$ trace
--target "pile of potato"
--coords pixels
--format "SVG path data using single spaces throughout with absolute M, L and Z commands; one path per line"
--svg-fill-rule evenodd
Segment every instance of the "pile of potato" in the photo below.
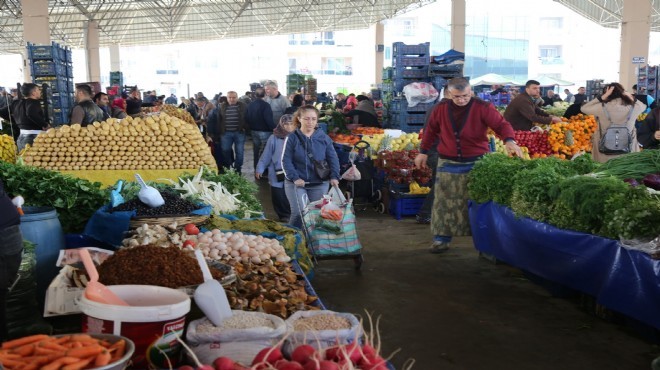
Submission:
M 52 170 L 158 170 L 199 168 L 202 164 L 211 167 L 217 166 L 209 148 L 198 128 L 164 113 L 145 118 L 136 118 L 128 117 L 122 120 L 112 119 L 84 127 L 78 124 L 61 126 L 47 131 L 36 138 L 32 147 L 24 155 L 25 164 Z

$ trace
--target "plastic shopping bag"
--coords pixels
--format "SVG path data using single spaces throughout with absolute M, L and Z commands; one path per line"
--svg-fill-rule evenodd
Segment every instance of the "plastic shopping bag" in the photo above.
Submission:
M 343 179 L 349 181 L 359 181 L 361 178 L 361 174 L 354 163 L 352 162 L 351 161 L 351 166 L 348 170 L 343 173 L 342 178 Z
M 328 192 L 324 197 L 329 197 L 332 203 L 334 203 L 339 206 L 345 205 L 347 201 L 345 196 L 344 196 L 338 186 L 331 186 L 330 190 Z
M 409 107 L 414 107 L 420 103 L 431 103 L 437 100 L 439 96 L 438 92 L 432 84 L 423 82 L 415 82 L 405 86 L 403 89 L 403 92 L 406 98 Z
M 323 218 L 334 221 L 341 221 L 343 217 L 343 213 L 339 206 L 333 202 L 329 202 L 322 207 L 320 215 Z

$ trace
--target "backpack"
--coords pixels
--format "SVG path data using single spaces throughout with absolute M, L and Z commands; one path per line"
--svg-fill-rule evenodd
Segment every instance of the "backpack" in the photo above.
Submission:
M 631 119 L 634 108 L 634 106 L 632 106 L 626 120 L 623 124 L 617 125 L 613 123 L 604 103 L 601 103 L 606 116 L 610 122 L 610 126 L 603 132 L 599 120 L 597 120 L 601 136 L 598 148 L 599 152 L 608 155 L 614 155 L 630 153 L 632 144 L 632 136 L 627 127 L 627 123 Z

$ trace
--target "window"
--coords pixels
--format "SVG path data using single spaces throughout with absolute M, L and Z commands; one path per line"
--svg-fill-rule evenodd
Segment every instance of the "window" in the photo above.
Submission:
M 404 19 L 402 23 L 402 32 L 403 36 L 414 36 L 415 34 L 415 21 L 412 19 Z
M 289 45 L 335 45 L 334 32 L 330 31 L 331 32 L 322 32 L 306 34 L 291 34 L 288 41 Z
M 542 46 L 539 46 L 539 57 L 542 58 L 559 58 L 561 57 L 562 47 L 558 45 L 546 45 Z
M 559 17 L 544 17 L 540 18 L 540 25 L 542 29 L 559 29 L 563 28 L 563 18 Z

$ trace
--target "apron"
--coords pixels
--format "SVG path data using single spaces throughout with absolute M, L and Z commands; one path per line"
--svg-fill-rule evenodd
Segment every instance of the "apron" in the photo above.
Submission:
M 431 228 L 433 235 L 444 236 L 471 236 L 471 231 L 468 213 L 468 191 L 467 186 L 468 178 L 468 174 L 475 162 L 457 162 L 439 158 L 437 168 L 434 190 L 434 200 L 431 218 Z

